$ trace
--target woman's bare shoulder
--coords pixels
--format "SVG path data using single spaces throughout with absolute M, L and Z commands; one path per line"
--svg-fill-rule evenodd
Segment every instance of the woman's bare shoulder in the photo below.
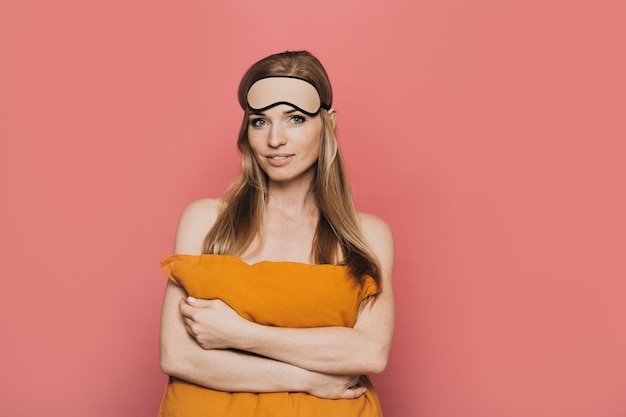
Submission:
M 203 198 L 192 202 L 184 209 L 181 217 L 185 216 L 186 217 L 190 216 L 195 218 L 195 217 L 199 216 L 203 217 L 207 215 L 212 215 L 216 216 L 220 206 L 223 200 L 216 198 Z
M 384 237 L 391 238 L 391 230 L 387 223 L 381 218 L 372 214 L 358 212 L 358 217 L 360 225 L 362 231 L 366 237 L 371 236 L 373 237 L 376 236 L 380 238 Z
M 366 240 L 372 249 L 379 258 L 383 264 L 393 262 L 393 256 L 394 246 L 393 235 L 390 227 L 384 220 L 377 216 L 365 213 L 358 213 L 358 218 L 362 232 Z
M 180 217 L 178 224 L 174 249 L 174 253 L 197 254 L 202 253 L 202 247 L 204 238 L 215 222 L 222 203 L 221 199 L 204 198 L 192 202 L 184 209 Z

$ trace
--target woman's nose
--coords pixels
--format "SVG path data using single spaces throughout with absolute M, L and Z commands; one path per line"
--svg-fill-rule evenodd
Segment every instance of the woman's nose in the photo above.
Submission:
M 268 146 L 273 147 L 278 147 L 286 143 L 286 136 L 280 127 L 275 124 L 271 126 L 268 138 Z

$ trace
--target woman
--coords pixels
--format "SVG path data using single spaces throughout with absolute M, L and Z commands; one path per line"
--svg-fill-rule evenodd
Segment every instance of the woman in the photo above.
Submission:
M 328 77 L 321 63 L 307 51 L 278 53 L 265 58 L 253 65 L 242 78 L 237 96 L 245 113 L 237 144 L 242 154 L 242 171 L 225 198 L 197 200 L 185 209 L 179 221 L 175 244 L 175 254 L 162 259 L 162 265 L 170 279 L 165 292 L 161 328 L 161 367 L 170 377 L 160 411 L 160 416 L 382 416 L 378 399 L 366 375 L 385 370 L 392 340 L 394 316 L 392 284 L 393 242 L 389 227 L 376 217 L 355 212 L 335 134 L 337 112 L 332 106 L 332 91 Z

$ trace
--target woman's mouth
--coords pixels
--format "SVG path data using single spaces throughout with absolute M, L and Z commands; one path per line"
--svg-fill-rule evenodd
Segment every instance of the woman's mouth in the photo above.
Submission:
M 267 158 L 270 165 L 278 167 L 286 164 L 291 160 L 294 155 L 292 154 L 272 154 L 265 157 Z

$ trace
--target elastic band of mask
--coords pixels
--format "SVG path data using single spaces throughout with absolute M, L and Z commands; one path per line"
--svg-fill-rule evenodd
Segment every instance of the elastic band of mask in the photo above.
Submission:
M 256 81 L 249 89 L 247 95 L 247 104 L 250 110 L 257 112 L 262 112 L 277 105 L 284 104 L 288 105 L 310 116 L 314 116 L 318 114 L 321 107 L 329 111 L 331 107 L 322 102 L 319 93 L 313 84 L 306 80 L 297 77 L 289 76 L 271 76 Z

